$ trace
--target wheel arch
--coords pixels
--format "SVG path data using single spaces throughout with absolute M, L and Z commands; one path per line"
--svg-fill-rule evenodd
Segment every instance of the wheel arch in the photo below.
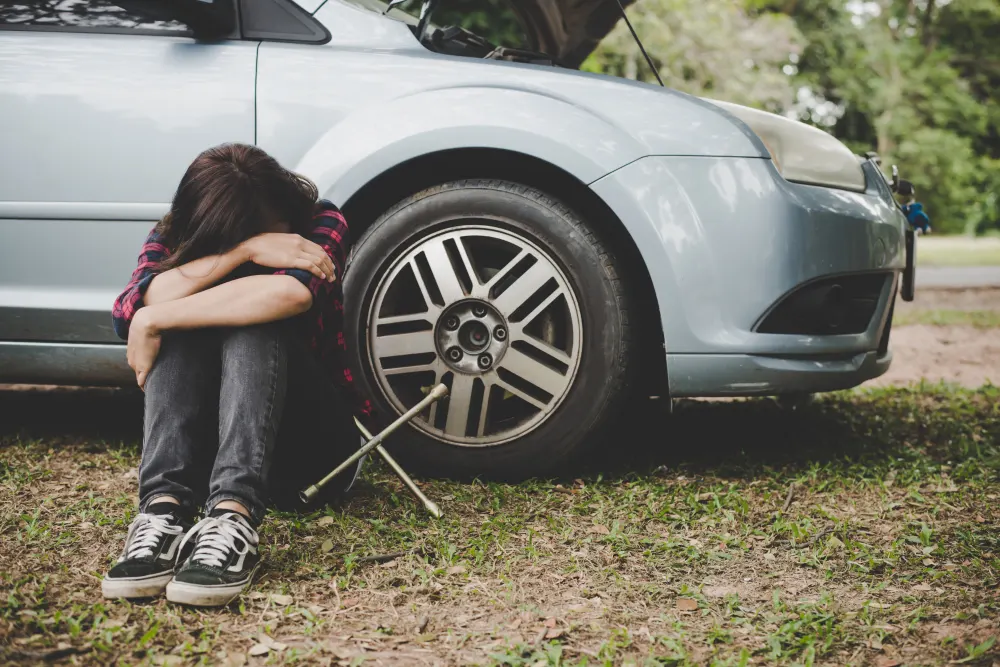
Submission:
M 378 216 L 398 201 L 432 186 L 463 179 L 477 178 L 505 180 L 535 188 L 562 201 L 591 223 L 603 242 L 630 272 L 622 278 L 635 289 L 635 305 L 629 325 L 635 328 L 636 340 L 641 358 L 653 361 L 644 364 L 639 391 L 667 397 L 668 389 L 664 337 L 656 291 L 646 262 L 630 231 L 616 213 L 598 194 L 572 174 L 556 165 L 536 157 L 515 151 L 492 148 L 461 148 L 428 153 L 396 165 L 373 178 L 353 193 L 341 207 L 350 225 L 353 238 L 359 238 Z

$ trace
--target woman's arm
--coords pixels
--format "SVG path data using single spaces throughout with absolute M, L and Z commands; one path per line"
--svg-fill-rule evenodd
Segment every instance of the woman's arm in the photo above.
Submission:
M 292 276 L 258 275 L 230 281 L 181 298 L 150 305 L 139 311 L 133 321 L 133 327 L 139 325 L 157 334 L 165 331 L 214 327 L 237 327 L 270 322 L 289 318 L 309 310 L 312 304 L 312 292 Z
M 252 262 L 261 266 L 286 269 L 295 269 L 310 273 L 318 279 L 332 281 L 335 276 L 334 265 L 321 246 L 297 234 L 283 233 L 266 233 L 251 238 L 228 252 L 198 259 L 156 275 L 146 288 L 143 303 L 148 306 L 184 298 L 203 291 L 215 285 L 245 263 Z
M 179 299 L 201 292 L 214 285 L 220 281 L 249 260 L 248 252 L 243 244 L 226 253 L 203 257 L 155 275 L 146 288 L 143 298 L 143 305 L 148 306 Z
M 313 293 L 295 277 L 284 275 L 257 275 L 234 280 L 185 297 L 147 306 L 136 312 L 132 320 L 128 336 L 127 357 L 130 367 L 135 371 L 138 384 L 142 388 L 159 352 L 162 333 L 167 331 L 213 327 L 239 327 L 287 319 L 309 310 L 313 301 Z

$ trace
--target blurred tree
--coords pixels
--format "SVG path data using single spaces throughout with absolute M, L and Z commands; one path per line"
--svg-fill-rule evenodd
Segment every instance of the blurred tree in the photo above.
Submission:
M 749 15 L 740 3 L 732 0 L 639 0 L 629 10 L 630 19 L 668 86 L 693 94 L 757 106 L 774 111 L 784 111 L 793 101 L 793 83 L 781 68 L 802 49 L 803 39 L 791 18 L 776 14 Z M 626 26 L 621 22 L 584 64 L 582 69 L 648 81 L 656 81 Z
M 751 11 L 792 16 L 807 42 L 792 74 L 797 100 L 789 111 L 802 120 L 826 128 L 858 151 L 878 150 L 885 164 L 898 163 L 902 173 L 915 184 L 920 199 L 926 204 L 938 231 L 955 232 L 989 227 L 998 223 L 996 200 L 989 190 L 1000 184 L 998 127 L 1000 123 L 1000 39 L 1000 0 L 750 0 Z

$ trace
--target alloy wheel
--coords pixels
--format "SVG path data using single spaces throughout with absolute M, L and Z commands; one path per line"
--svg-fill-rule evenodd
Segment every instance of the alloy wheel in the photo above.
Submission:
M 462 446 L 492 446 L 517 438 L 542 424 L 556 410 L 571 387 L 579 365 L 582 346 L 582 329 L 579 302 L 567 278 L 551 256 L 523 235 L 470 222 L 417 241 L 396 259 L 377 287 L 368 314 L 368 355 L 383 395 L 401 412 L 416 403 L 434 385 L 443 381 L 450 389 L 450 396 L 413 421 L 414 425 L 438 440 Z

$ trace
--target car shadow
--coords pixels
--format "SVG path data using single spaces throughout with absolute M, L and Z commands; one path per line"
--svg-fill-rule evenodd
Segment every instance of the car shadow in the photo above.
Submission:
M 659 469 L 732 478 L 756 477 L 768 469 L 782 468 L 791 471 L 836 460 L 875 460 L 895 456 L 904 447 L 911 404 L 886 402 L 868 406 L 846 398 L 834 398 L 791 409 L 769 399 L 729 401 L 678 401 L 671 414 L 664 401 L 640 401 L 600 439 L 593 452 L 570 465 L 559 477 L 570 480 L 579 477 L 616 479 Z M 142 436 L 142 393 L 132 389 L 88 388 L 0 389 L 0 446 L 41 439 L 54 445 L 60 442 L 138 446 Z M 890 424 L 907 425 L 902 431 L 889 428 Z
M 605 479 L 615 479 L 655 471 L 699 476 L 704 475 L 733 479 L 748 479 L 757 477 L 769 470 L 781 469 L 789 473 L 832 462 L 866 461 L 872 463 L 897 456 L 908 444 L 903 433 L 893 433 L 888 424 L 905 422 L 911 408 L 903 404 L 884 412 L 885 406 L 860 406 L 846 398 L 834 398 L 791 408 L 769 398 L 720 401 L 684 400 L 675 402 L 672 413 L 667 402 L 645 401 L 632 408 L 572 473 L 579 477 L 601 476 Z
M 0 446 L 10 446 L 22 442 L 42 439 L 57 444 L 61 442 L 91 442 L 96 445 L 111 443 L 140 444 L 142 435 L 143 397 L 141 391 L 128 389 L 61 387 L 34 387 L 18 388 L 0 387 Z

